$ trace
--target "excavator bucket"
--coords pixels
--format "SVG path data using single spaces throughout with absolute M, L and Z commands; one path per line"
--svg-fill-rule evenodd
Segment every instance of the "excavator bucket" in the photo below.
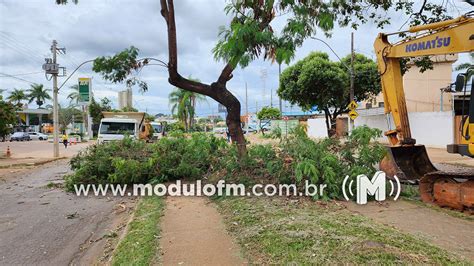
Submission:
M 388 177 L 392 177 L 395 175 L 402 181 L 407 181 L 411 183 L 416 183 L 427 173 L 438 171 L 433 165 L 428 157 L 426 149 L 424 145 L 416 145 L 410 146 L 387 147 L 387 154 L 380 163 L 380 169 L 386 173 Z

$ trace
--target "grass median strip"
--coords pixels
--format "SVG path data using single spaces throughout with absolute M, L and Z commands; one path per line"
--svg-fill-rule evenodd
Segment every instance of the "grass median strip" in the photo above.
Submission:
M 147 265 L 158 258 L 154 257 L 158 254 L 159 240 L 158 238 L 160 234 L 159 222 L 163 212 L 164 202 L 164 198 L 154 196 L 152 197 L 146 197 L 141 200 L 134 214 L 133 219 L 129 225 L 128 230 L 124 238 L 122 239 L 113 255 L 112 265 Z
M 444 250 L 434 246 L 419 238 L 400 232 L 393 228 L 376 223 L 365 217 L 351 213 L 338 204 L 331 202 L 323 205 L 307 200 L 300 201 L 281 198 L 246 198 L 228 197 L 217 199 L 216 201 L 229 229 L 238 240 L 248 260 L 252 263 L 261 264 L 320 264 L 325 263 L 348 264 L 359 263 L 390 264 L 394 263 L 413 264 L 470 264 Z

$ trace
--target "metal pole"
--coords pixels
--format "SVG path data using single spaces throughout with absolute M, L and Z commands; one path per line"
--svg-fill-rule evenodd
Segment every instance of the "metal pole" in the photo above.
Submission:
M 350 78 L 350 101 L 351 103 L 354 99 L 354 56 L 355 58 L 354 50 L 354 34 L 352 31 L 351 36 L 351 59 Z M 354 127 L 354 120 L 353 120 L 349 118 L 350 121 L 349 126 L 349 132 L 351 132 Z
M 52 73 L 53 85 L 53 155 L 55 158 L 59 157 L 59 135 L 58 131 L 59 127 L 58 122 L 59 118 L 58 109 L 58 89 L 57 78 L 58 74 L 57 73 L 53 74 Z M 57 46 L 57 41 L 53 40 L 52 46 L 51 48 L 53 56 L 53 64 L 56 64 Z
M 443 91 L 444 93 L 443 89 L 440 89 L 440 111 L 443 112 Z
M 248 95 L 247 86 L 247 82 L 245 82 L 245 99 L 246 115 L 246 133 L 248 134 L 249 123 L 249 119 L 248 102 Z
M 281 113 L 283 112 L 282 107 L 282 100 L 280 96 L 279 98 L 279 105 L 280 113 Z M 281 73 L 281 64 L 279 64 L 279 83 L 280 85 Z

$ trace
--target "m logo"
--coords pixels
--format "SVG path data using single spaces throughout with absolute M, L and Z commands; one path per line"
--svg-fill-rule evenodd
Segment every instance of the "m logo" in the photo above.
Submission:
M 374 174 L 371 180 L 365 175 L 358 175 L 356 178 L 356 200 L 357 204 L 367 204 L 367 195 L 374 196 L 376 201 L 384 201 L 386 198 L 386 175 L 384 171 L 379 171 Z M 398 178 L 395 175 L 394 177 L 396 184 L 391 180 L 389 180 L 390 185 L 391 189 L 389 196 L 394 196 L 394 200 L 397 200 L 400 194 L 401 186 Z M 350 196 L 354 196 L 353 189 L 353 180 L 350 180 L 349 184 L 346 188 L 346 184 L 350 177 L 347 175 L 344 179 L 342 186 L 343 194 L 345 199 L 349 201 L 350 199 L 346 192 L 346 189 L 347 188 L 349 192 Z

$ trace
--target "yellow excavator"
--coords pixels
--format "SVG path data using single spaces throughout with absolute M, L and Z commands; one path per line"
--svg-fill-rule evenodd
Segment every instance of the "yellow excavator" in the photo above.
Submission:
M 433 56 L 474 51 L 474 24 L 473 11 L 458 18 L 430 24 L 410 27 L 405 33 L 411 36 L 392 44 L 388 40 L 389 35 L 397 35 L 403 32 L 397 32 L 386 34 L 380 33 L 374 43 L 378 66 L 381 78 L 385 112 L 393 117 L 395 128 L 386 132 L 390 145 L 387 155 L 380 164 L 380 168 L 390 177 L 396 176 L 407 183 L 419 183 L 420 194 L 423 201 L 433 203 L 440 206 L 469 211 L 474 211 L 474 173 L 456 171 L 452 172 L 438 171 L 431 162 L 427 154 L 425 146 L 416 144 L 416 140 L 411 135 L 400 64 L 400 59 L 424 56 Z M 462 126 L 462 140 L 460 144 L 448 145 L 448 152 L 455 153 L 465 156 L 474 157 L 474 93 L 471 89 L 471 99 Z M 457 77 L 455 84 L 457 91 L 465 90 L 471 75 L 464 74 Z

